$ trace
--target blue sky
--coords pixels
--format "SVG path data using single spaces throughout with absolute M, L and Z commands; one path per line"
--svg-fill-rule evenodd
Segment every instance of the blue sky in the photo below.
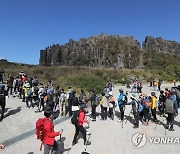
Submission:
M 50 45 L 59 43 L 60 44 L 66 43 L 70 38 L 77 40 L 80 38 L 98 35 L 102 32 L 105 34 L 128 35 L 133 36 L 142 43 L 147 35 L 158 37 L 162 37 L 165 39 L 180 42 L 180 0 L 0 0 L 0 58 L 5 58 L 9 61 L 26 63 L 31 64 L 39 64 L 39 56 L 40 50 Z

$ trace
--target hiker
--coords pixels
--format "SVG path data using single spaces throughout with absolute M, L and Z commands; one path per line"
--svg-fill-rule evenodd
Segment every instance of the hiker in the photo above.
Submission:
M 33 93 L 29 83 L 28 82 L 25 86 L 25 90 L 24 91 L 25 95 L 25 99 L 27 108 L 33 107 L 34 109 L 34 106 L 32 102 L 32 97 Z M 30 106 L 29 104 L 30 101 Z
M 3 120 L 4 116 L 5 108 L 6 104 L 6 100 L 7 92 L 5 89 L 5 85 L 4 84 L 0 84 L 0 105 L 2 109 L 0 120 L 0 122 Z
M 149 111 L 150 113 L 151 103 L 151 97 L 149 96 L 144 95 L 145 99 L 144 97 L 144 105 L 143 109 L 144 113 L 144 124 L 146 127 L 149 123 L 150 117 L 149 113 L 150 115 Z
M 126 105 L 132 105 L 132 109 L 135 121 L 133 129 L 134 128 L 139 128 L 139 117 L 138 106 L 138 102 L 136 98 L 136 95 L 134 94 L 132 94 L 130 98 L 132 101 L 125 104 Z
M 55 137 L 60 135 L 63 133 L 59 131 L 60 132 L 54 132 L 54 126 L 51 120 L 52 114 L 52 112 L 50 111 L 45 111 L 44 114 L 45 118 L 44 119 L 44 124 L 43 128 L 44 134 L 43 132 L 44 136 L 42 142 L 44 145 L 44 154 L 49 154 L 51 150 L 51 154 L 53 154 L 57 153 L 58 149 L 58 145 L 55 139 Z
M 61 111 L 60 112 L 61 116 L 67 115 L 66 114 L 66 94 L 64 90 L 64 89 L 61 90 L 60 99 L 60 105 Z
M 37 76 L 35 76 L 32 81 L 32 86 L 38 86 L 39 82 L 37 78 Z
M 13 81 L 14 79 L 11 75 L 10 77 L 7 81 L 7 91 L 9 95 L 9 91 L 10 91 L 10 95 L 12 95 L 13 85 Z
M 16 96 L 17 92 L 18 84 L 18 77 L 16 77 L 15 79 L 14 77 L 13 84 L 13 88 L 14 94 L 12 95 Z
M 134 93 L 132 92 L 136 93 L 137 91 L 137 81 L 135 79 L 133 82 L 132 90 L 131 88 L 131 93 Z
M 41 105 L 42 107 L 42 112 L 44 109 L 44 100 L 45 92 L 45 88 L 44 88 L 42 83 L 40 83 L 39 88 L 38 94 L 39 96 L 39 103 L 40 101 L 38 109 L 40 113 L 41 111 Z
M 142 95 L 139 96 L 139 98 L 137 106 L 138 104 L 137 108 L 138 106 L 139 118 L 142 123 L 144 123 L 143 119 L 144 117 L 144 96 Z
M 110 92 L 112 92 L 114 87 L 112 81 L 110 79 L 107 85 L 108 88 Z
M 156 109 L 157 97 L 154 95 L 156 95 L 155 92 L 152 92 L 151 95 L 151 105 L 152 103 L 151 107 L 151 111 L 153 118 L 152 120 L 155 122 L 157 122 L 156 113 Z
M 168 116 L 167 119 L 166 129 L 169 129 L 169 131 L 174 131 L 173 127 L 174 119 L 174 115 L 175 111 L 174 108 L 173 93 L 174 92 L 170 91 L 169 96 L 166 101 L 165 104 L 166 112 Z
M 4 84 L 3 83 L 3 77 L 4 71 L 2 69 L 0 72 L 0 83 Z
M 161 91 L 161 86 L 163 81 L 161 80 L 159 80 L 158 83 L 158 90 Z
M 72 100 L 71 104 L 72 102 L 72 109 L 71 109 L 73 113 L 73 114 L 77 111 L 79 110 L 79 101 L 77 97 L 76 96 L 76 91 L 72 91 L 72 98 L 73 96 Z
M 158 109 L 160 113 L 160 116 L 164 115 L 162 116 L 164 116 L 165 103 L 166 99 L 165 94 L 164 96 L 164 92 L 162 89 L 160 92 L 159 98 Z
M 175 89 L 174 90 L 172 87 L 171 92 L 173 96 L 173 101 L 175 113 L 175 116 L 179 115 L 178 114 L 178 108 L 177 97 Z
M 170 93 L 168 89 L 169 88 L 165 88 L 165 94 L 166 98 L 169 98 Z
M 138 82 L 137 83 L 137 93 L 142 93 L 142 82 L 140 81 Z
M 75 145 L 77 143 L 77 139 L 79 132 L 81 132 L 83 136 L 84 141 L 84 145 L 89 145 L 92 143 L 89 141 L 87 141 L 86 136 L 87 135 L 86 132 L 85 128 L 83 127 L 83 123 L 88 123 L 87 119 L 86 121 L 85 118 L 85 112 L 86 114 L 85 106 L 82 105 L 80 108 L 80 111 L 77 112 L 79 112 L 77 116 L 78 120 L 77 119 L 77 124 L 75 124 L 75 134 L 73 140 L 72 145 Z
M 82 88 L 79 96 L 79 103 L 82 103 L 82 101 L 84 97 L 85 95 L 86 97 L 86 95 L 83 89 Z
M 114 99 L 112 91 L 110 92 L 109 93 L 110 97 L 109 98 L 109 115 L 112 120 L 114 120 L 114 109 L 116 105 L 115 103 L 115 99 Z
M 90 97 L 87 101 L 90 101 L 91 103 L 91 113 L 92 121 L 96 121 L 96 108 L 98 104 L 96 102 L 96 94 L 94 89 L 93 88 L 90 92 L 91 96 Z
M 103 91 L 102 93 L 102 98 L 100 102 L 101 110 L 102 108 L 101 115 L 102 119 L 100 120 L 107 120 L 107 108 L 109 104 L 108 102 L 108 98 L 105 97 L 105 93 Z
M 123 89 L 119 89 L 119 93 L 120 93 L 118 100 L 118 104 L 120 112 L 120 119 L 117 121 L 123 121 L 124 119 L 124 113 L 125 107 L 125 103 L 127 103 L 126 96 L 123 91 L 125 91 Z
M 3 150 L 5 147 L 5 145 L 1 144 L 0 145 L 0 150 Z
M 105 86 L 104 90 L 105 96 L 107 99 L 109 98 L 109 94 L 110 90 L 108 87 L 109 86 Z
M 73 97 L 72 92 L 73 91 L 72 87 L 69 87 L 67 94 L 68 106 L 69 117 L 70 116 L 72 116 L 72 101 Z

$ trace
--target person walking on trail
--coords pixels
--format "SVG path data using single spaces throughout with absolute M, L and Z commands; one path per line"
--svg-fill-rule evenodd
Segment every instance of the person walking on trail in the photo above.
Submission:
M 110 79 L 107 85 L 109 89 L 110 92 L 112 92 L 114 88 L 113 84 L 111 80 Z
M 151 111 L 153 119 L 151 119 L 155 122 L 157 122 L 156 114 L 156 110 L 157 98 L 155 92 L 152 92 L 151 95 L 151 105 L 152 103 L 151 107 Z
M 44 98 L 45 92 L 45 88 L 44 88 L 42 83 L 40 83 L 39 88 L 38 94 L 39 96 L 39 102 L 40 100 L 38 108 L 39 112 L 41 112 L 41 107 L 42 105 L 42 110 L 44 110 Z
M 71 109 L 73 113 L 73 114 L 79 110 L 79 101 L 77 96 L 76 98 L 76 91 L 73 91 L 72 94 L 73 98 L 72 99 L 72 103 L 71 101 L 72 105 L 72 109 Z
M 73 97 L 72 92 L 73 91 L 72 87 L 69 87 L 67 94 L 68 106 L 69 117 L 70 116 L 72 116 L 72 101 Z
M 158 83 L 158 90 L 161 91 L 161 86 L 163 81 L 161 80 L 159 80 Z
M 173 127 L 174 119 L 174 112 L 175 114 L 174 105 L 173 96 L 173 92 L 170 92 L 169 96 L 166 101 L 165 104 L 166 112 L 168 116 L 167 119 L 166 129 L 169 129 L 169 131 L 174 131 Z
M 102 94 L 102 98 L 100 102 L 101 110 L 102 108 L 101 114 L 102 120 L 107 120 L 107 110 L 109 103 L 108 102 L 108 98 L 105 97 L 105 93 L 103 91 Z
M 0 122 L 3 120 L 4 116 L 5 108 L 6 104 L 6 100 L 7 92 L 5 89 L 5 85 L 4 84 L 0 84 L 0 105 L 2 109 L 1 113 Z
M 91 102 L 91 113 L 92 121 L 96 121 L 96 108 L 98 104 L 96 104 L 96 94 L 94 89 L 92 90 L 91 90 L 90 94 L 91 94 L 90 98 L 87 100 Z
M 58 131 L 60 132 L 55 132 L 54 130 L 54 126 L 51 120 L 52 116 L 52 112 L 50 111 L 45 111 L 44 114 L 45 118 L 44 119 L 44 136 L 42 142 L 44 145 L 44 154 L 50 154 L 51 151 L 51 154 L 56 154 L 58 151 L 58 145 L 55 139 L 55 137 L 61 135 L 62 132 Z
M 77 124 L 75 124 L 75 134 L 73 140 L 72 145 L 75 145 L 77 143 L 77 139 L 79 132 L 81 132 L 83 136 L 84 141 L 84 145 L 89 145 L 92 143 L 89 141 L 87 141 L 86 134 L 87 136 L 86 130 L 83 126 L 84 123 L 88 123 L 87 119 L 86 121 L 85 118 L 85 112 L 86 114 L 85 106 L 82 105 L 80 108 L 80 111 L 78 111 L 79 113 L 77 118 L 78 118 Z
M 111 92 L 109 92 L 110 97 L 109 98 L 109 115 L 112 120 L 114 120 L 114 112 L 115 104 L 115 100 L 113 96 L 113 93 Z
M 146 127 L 149 123 L 150 117 L 149 113 L 150 115 L 151 101 L 151 97 L 150 96 L 146 96 L 145 94 L 144 105 L 144 124 Z
M 120 94 L 118 100 L 118 104 L 120 112 L 120 119 L 117 121 L 123 121 L 124 119 L 124 113 L 125 107 L 125 103 L 127 103 L 126 96 L 123 91 L 123 89 L 119 89 Z
M 9 95 L 9 91 L 10 91 L 10 95 L 12 95 L 13 87 L 13 81 L 14 79 L 11 75 L 10 77 L 7 81 L 7 91 Z
M 158 109 L 160 113 L 160 116 L 163 116 L 161 115 L 166 116 L 164 114 L 165 104 L 166 98 L 164 94 L 164 91 L 162 90 L 160 91 L 159 100 Z
M 25 90 L 24 91 L 25 95 L 25 99 L 27 108 L 34 107 L 33 103 L 32 102 L 32 97 L 33 95 L 32 88 L 31 88 L 29 83 L 28 82 L 25 86 Z M 30 101 L 30 106 L 29 104 Z

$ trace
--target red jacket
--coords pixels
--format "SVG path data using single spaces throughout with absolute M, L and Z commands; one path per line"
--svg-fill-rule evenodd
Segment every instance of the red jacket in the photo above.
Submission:
M 83 119 L 85 119 L 85 113 L 82 111 L 81 110 L 78 118 L 78 125 L 82 126 L 84 122 L 86 122 L 88 121 Z
M 44 121 L 44 137 L 42 143 L 44 144 L 53 145 L 54 143 L 54 138 L 59 135 L 60 135 L 59 132 L 54 132 L 54 128 L 53 124 L 50 120 L 49 118 L 45 118 Z

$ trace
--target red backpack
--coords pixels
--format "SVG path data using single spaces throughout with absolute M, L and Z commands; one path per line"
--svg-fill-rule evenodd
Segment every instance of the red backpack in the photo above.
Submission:
M 43 141 L 44 136 L 45 132 L 44 131 L 44 127 L 45 119 L 43 118 L 39 118 L 36 123 L 36 132 L 37 140 L 39 140 Z M 42 149 L 42 145 L 41 143 L 40 152 Z

